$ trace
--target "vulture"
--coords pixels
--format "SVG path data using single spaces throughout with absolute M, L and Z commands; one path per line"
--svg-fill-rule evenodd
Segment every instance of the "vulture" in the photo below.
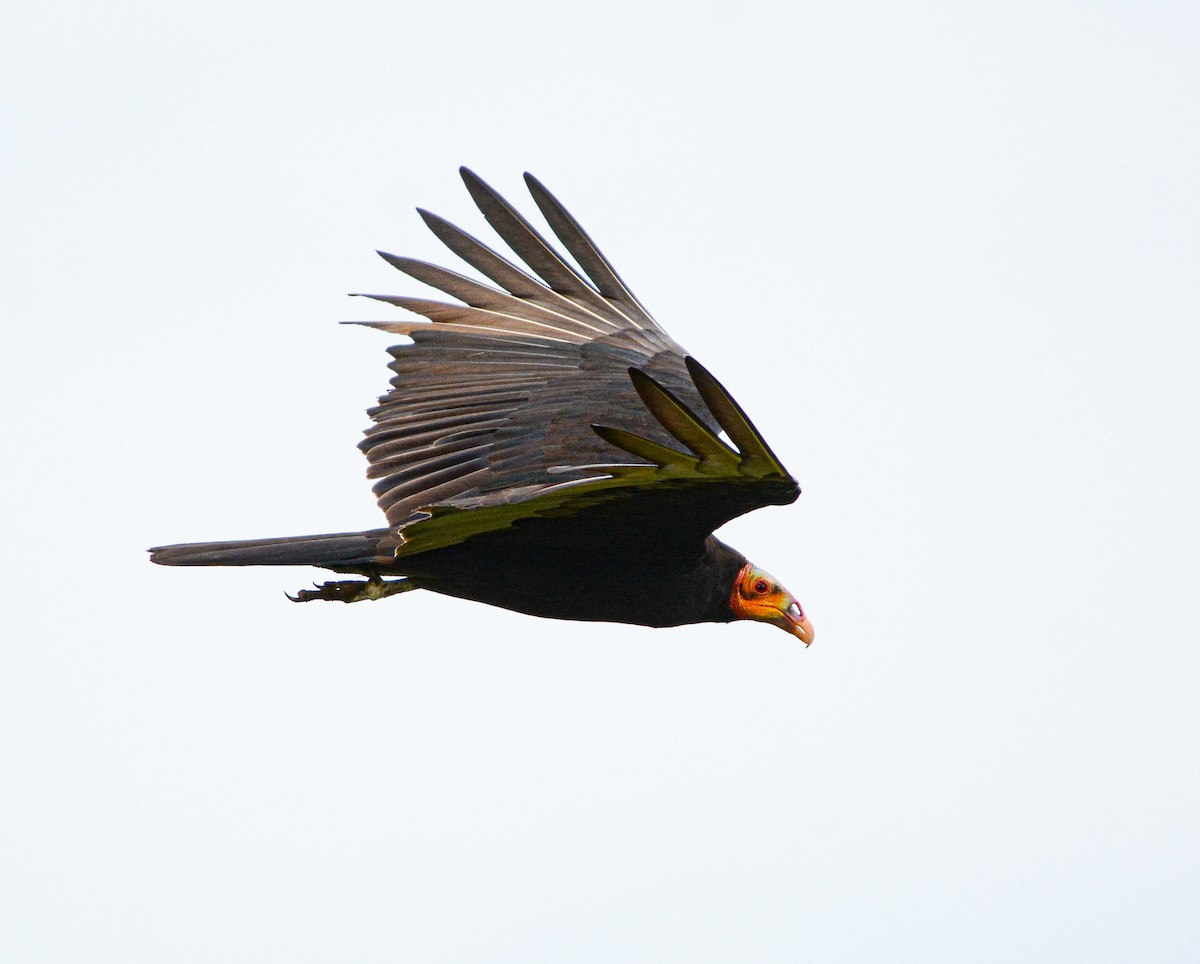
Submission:
M 396 321 L 351 322 L 409 338 L 390 349 L 391 388 L 368 413 L 373 423 L 360 443 L 387 526 L 369 531 L 162 546 L 150 550 L 152 562 L 169 566 L 312 566 L 367 578 L 326 582 L 288 597 L 296 601 L 365 602 L 420 588 L 542 617 L 626 623 L 655 627 L 751 619 L 777 626 L 810 645 L 815 630 L 798 601 L 775 578 L 712 535 L 725 522 L 759 507 L 793 503 L 800 488 L 731 395 L 652 318 L 573 216 L 534 176 L 524 175 L 533 200 L 574 265 L 488 184 L 464 167 L 460 175 L 484 218 L 528 270 L 433 213 L 417 209 L 435 236 L 494 286 L 424 261 L 378 252 L 395 269 L 455 299 L 457 304 L 411 296 L 368 295 L 422 317 Z

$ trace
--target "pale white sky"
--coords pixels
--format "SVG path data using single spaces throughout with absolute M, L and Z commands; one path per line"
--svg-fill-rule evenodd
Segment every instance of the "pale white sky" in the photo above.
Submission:
M 0 42 L 5 350 L 0 357 L 6 459 L 0 710 L 0 959 L 16 961 L 829 962 L 1194 961 L 1200 941 L 1198 570 L 1200 287 L 1200 14 L 1193 3 L 936 3 L 685 7 L 649 4 L 218 3 L 29 4 L 8 14 Z M 582 221 L 653 314 L 731 388 L 806 490 L 797 505 L 744 517 L 722 534 L 799 595 L 819 631 L 810 651 L 778 631 L 748 624 L 662 631 L 544 621 L 422 593 L 354 607 L 287 604 L 315 570 L 169 570 L 149 566 L 144 547 L 165 542 L 343 530 L 380 524 L 356 445 L 368 405 L 386 388 L 386 336 L 333 322 L 390 316 L 347 291 L 420 292 L 371 253 L 374 247 L 450 263 L 411 209 L 419 203 L 487 237 L 455 171 L 465 162 L 528 211 L 519 173 L 534 170 Z

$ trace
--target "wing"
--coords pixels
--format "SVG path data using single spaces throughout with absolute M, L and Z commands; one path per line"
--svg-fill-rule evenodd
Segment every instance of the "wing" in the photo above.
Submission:
M 392 388 L 369 413 L 375 421 L 362 443 L 378 500 L 394 530 L 394 547 L 401 555 L 450 544 L 539 515 L 563 516 L 618 499 L 640 498 L 643 506 L 662 503 L 668 518 L 691 520 L 688 529 L 718 524 L 759 505 L 795 499 L 796 486 L 727 393 L 659 327 L 571 215 L 536 179 L 525 175 L 533 197 L 555 234 L 583 271 L 573 268 L 522 216 L 472 172 L 462 169 L 464 182 L 487 221 L 534 274 L 528 273 L 460 229 L 425 211 L 420 213 L 437 238 L 498 288 L 428 263 L 380 253 L 393 267 L 459 300 L 459 305 L 405 296 L 369 296 L 422 315 L 426 320 L 357 323 L 409 336 L 413 344 L 392 347 Z M 646 462 L 633 465 L 613 465 L 620 448 Z M 738 448 L 737 452 L 716 437 L 722 427 Z

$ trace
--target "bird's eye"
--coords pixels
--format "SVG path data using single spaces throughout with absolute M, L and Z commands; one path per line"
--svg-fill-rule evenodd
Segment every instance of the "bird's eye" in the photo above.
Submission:
M 768 583 L 762 579 L 758 579 L 754 585 L 754 591 L 759 594 L 766 594 L 769 588 Z

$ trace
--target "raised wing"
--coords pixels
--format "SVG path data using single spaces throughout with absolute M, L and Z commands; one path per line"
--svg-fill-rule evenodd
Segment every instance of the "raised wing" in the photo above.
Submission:
M 391 347 L 392 388 L 369 413 L 375 422 L 362 443 L 379 503 L 395 531 L 394 547 L 401 555 L 455 542 L 535 516 L 572 515 L 596 505 L 641 494 L 631 511 L 649 511 L 652 503 L 676 519 L 690 518 L 688 531 L 717 524 L 759 505 L 795 499 L 796 487 L 733 400 L 650 316 L 578 223 L 538 180 L 526 175 L 531 194 L 555 234 L 580 267 L 574 267 L 504 199 L 470 171 L 461 170 L 466 186 L 489 223 L 533 273 L 527 272 L 459 228 L 426 211 L 420 214 L 437 237 L 496 287 L 426 262 L 380 253 L 394 267 L 458 300 L 459 304 L 406 296 L 368 296 L 424 316 L 424 320 L 358 323 L 411 337 L 413 344 Z M 613 465 L 617 448 L 646 461 L 632 465 Z M 722 428 L 737 448 L 726 445 L 716 435 Z

